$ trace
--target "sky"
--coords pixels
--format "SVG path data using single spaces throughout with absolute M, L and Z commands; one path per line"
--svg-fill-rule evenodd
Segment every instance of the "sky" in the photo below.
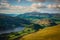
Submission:
M 22 14 L 28 12 L 35 12 L 48 13 L 60 13 L 60 0 L 0 0 L 0 13 L 9 14 Z

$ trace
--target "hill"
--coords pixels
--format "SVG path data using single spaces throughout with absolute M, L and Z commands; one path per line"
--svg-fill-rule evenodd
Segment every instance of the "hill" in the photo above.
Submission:
M 0 16 L 10 16 L 15 17 L 19 14 L 13 14 L 12 12 L 12 14 L 0 13 Z
M 23 23 L 24 24 L 30 25 L 31 24 L 30 21 L 20 18 L 8 16 L 4 15 L 0 15 L 0 31 L 11 30 L 18 27 L 24 27 Z
M 38 31 L 38 32 L 27 35 L 21 38 L 20 40 L 60 40 L 60 25 L 55 26 L 46 28 L 45 28 L 42 30 Z
M 57 24 L 60 23 L 60 14 L 58 13 L 52 14 L 54 13 L 49 14 L 51 13 L 46 13 L 34 12 L 28 12 L 26 13 L 17 15 L 16 17 L 21 18 L 23 18 L 29 20 L 33 23 L 41 19 L 49 19 L 47 20 L 51 19 L 49 20 L 54 20 Z
M 15 16 L 17 17 L 28 18 L 35 18 L 39 19 L 48 18 L 52 18 L 57 19 L 55 18 L 60 18 L 60 14 L 59 13 L 51 14 L 53 13 L 49 14 L 51 13 L 46 13 L 34 12 L 28 12 L 26 13 Z

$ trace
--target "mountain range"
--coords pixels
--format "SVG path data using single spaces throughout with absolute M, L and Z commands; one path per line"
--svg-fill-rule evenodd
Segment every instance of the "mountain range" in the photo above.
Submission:
M 50 13 L 28 12 L 28 13 L 20 14 L 16 16 L 12 16 L 17 14 L 3 14 L 2 13 L 0 14 L 0 31 L 4 31 L 4 30 L 11 30 L 17 28 L 17 27 L 25 27 L 26 25 L 32 25 L 33 24 L 33 26 L 35 26 L 34 29 L 38 29 L 42 27 L 44 27 L 48 25 L 50 26 L 50 25 L 54 25 L 57 24 L 55 22 L 60 22 L 60 19 L 59 18 L 60 18 L 60 16 L 59 16 L 60 14 L 57 13 L 56 14 L 49 14 Z M 38 27 L 34 25 L 41 25 Z M 41 22 L 43 22 L 41 23 Z M 48 21 L 48 22 L 47 22 Z M 47 23 L 47 24 L 46 23 Z M 43 25 L 43 26 L 42 26 Z M 33 28 L 33 27 L 32 28 Z

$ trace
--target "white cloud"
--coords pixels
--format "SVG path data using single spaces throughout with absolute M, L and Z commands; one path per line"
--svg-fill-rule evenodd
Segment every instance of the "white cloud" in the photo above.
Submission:
M 50 4 L 46 6 L 49 8 L 59 8 L 60 10 L 60 4 Z
M 60 13 L 60 4 L 49 4 L 47 5 L 39 3 L 37 4 L 32 4 L 32 6 L 30 7 L 36 8 L 34 11 L 45 13 Z
M 5 3 L 1 3 L 0 7 L 3 8 L 8 8 L 10 5 L 11 4 Z
M 21 0 L 17 0 L 18 3 L 22 1 Z
M 34 7 L 37 8 L 45 8 L 47 6 L 45 4 L 39 3 L 36 4 L 37 3 L 32 4 L 33 9 Z
M 37 11 L 38 8 L 44 8 L 46 6 L 44 4 L 38 3 L 34 3 L 29 7 L 24 7 L 26 8 L 21 11 L 28 12 Z
M 57 6 L 60 7 L 60 5 Z
M 6 1 L 8 0 L 1 0 L 0 4 L 0 8 L 3 9 L 3 8 L 7 8 L 11 5 Z

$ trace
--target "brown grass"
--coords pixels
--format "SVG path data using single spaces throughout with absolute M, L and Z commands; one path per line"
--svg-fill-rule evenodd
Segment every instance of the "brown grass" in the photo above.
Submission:
M 27 35 L 21 38 L 20 40 L 60 40 L 60 25 L 55 26 L 46 28 L 45 28 L 42 30 L 38 31 L 38 32 Z

